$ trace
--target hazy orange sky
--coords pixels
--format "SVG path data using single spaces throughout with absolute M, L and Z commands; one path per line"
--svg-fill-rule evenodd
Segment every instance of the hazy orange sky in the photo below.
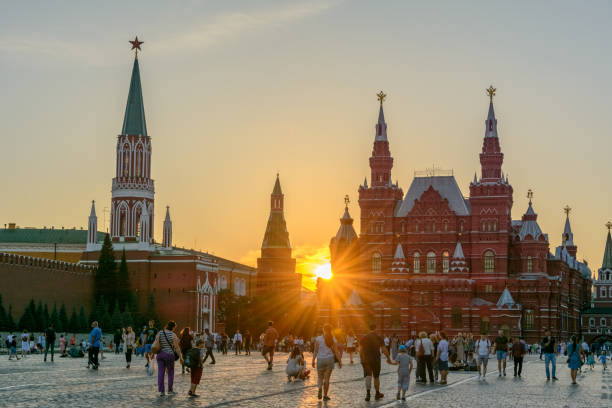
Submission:
M 406 192 L 414 172 L 433 165 L 453 170 L 464 195 L 478 166 L 488 102 L 484 89 L 492 83 L 498 90 L 495 102 L 504 166 L 516 194 L 512 217 L 518 219 L 526 209 L 526 190 L 534 189 L 534 206 L 542 229 L 549 234 L 551 250 L 559 243 L 564 221 L 562 207 L 569 203 L 578 257 L 587 259 L 593 269 L 600 267 L 606 231 L 603 224 L 612 217 L 609 109 L 611 57 L 609 50 L 611 5 L 607 2 L 554 2 L 507 2 L 299 1 L 177 2 L 6 2 L 0 15 L 0 74 L 3 78 L 0 118 L 2 193 L 0 216 L 21 226 L 86 226 L 90 200 L 96 200 L 100 227 L 109 203 L 114 166 L 116 137 L 122 124 L 133 58 L 128 42 L 137 34 L 144 43 L 140 60 L 147 125 L 153 140 L 152 174 L 156 184 L 156 236 L 160 241 L 165 204 L 171 207 L 175 243 L 253 264 L 263 236 L 275 174 L 280 171 L 291 242 L 304 262 L 321 251 L 338 228 L 345 193 L 352 197 L 351 214 L 358 219 L 357 188 L 367 175 L 378 109 L 375 93 L 382 89 L 389 95 L 385 107 L 391 151 L 396 160 L 392 175 Z

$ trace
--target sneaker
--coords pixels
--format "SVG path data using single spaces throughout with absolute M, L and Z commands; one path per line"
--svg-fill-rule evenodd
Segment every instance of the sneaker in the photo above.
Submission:
M 553 377 L 553 381 L 558 381 L 558 378 L 557 377 Z
M 322 390 L 320 389 L 319 388 L 317 397 L 320 401 L 322 398 Z
M 482 380 L 481 379 L 481 375 L 479 372 L 478 377 L 478 381 Z
M 329 401 L 331 398 L 328 396 L 324 396 L 323 399 L 325 401 Z
M 195 397 L 193 398 L 199 397 L 199 395 L 191 392 L 190 390 L 188 394 L 190 397 Z
M 406 401 L 406 397 L 402 397 L 401 399 L 402 401 Z
M 165 396 L 165 393 L 164 392 L 160 392 L 160 395 L 158 396 L 163 397 Z
M 503 376 L 506 376 L 506 372 L 505 369 L 503 372 Z
M 400 392 L 397 392 L 396 396 L 396 400 L 400 400 Z
M 377 392 L 375 396 L 375 400 L 379 400 L 383 398 L 384 398 L 384 394 L 383 394 L 379 392 Z
M 503 375 L 500 373 L 499 372 L 498 377 L 501 377 Z
M 366 394 L 365 401 L 370 401 L 370 390 L 367 390 Z
M 216 363 L 214 361 L 210 363 L 210 365 L 214 365 Z
M 178 393 L 176 392 L 175 392 L 171 390 L 167 392 L 167 395 L 175 395 Z
M 550 381 L 550 377 L 547 377 L 546 381 Z

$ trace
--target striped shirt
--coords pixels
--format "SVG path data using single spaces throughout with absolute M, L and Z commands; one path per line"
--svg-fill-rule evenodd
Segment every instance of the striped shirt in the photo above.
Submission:
M 172 353 L 173 351 L 173 345 L 175 337 L 175 336 L 174 332 L 165 329 L 159 332 L 159 338 L 161 349 L 167 352 Z

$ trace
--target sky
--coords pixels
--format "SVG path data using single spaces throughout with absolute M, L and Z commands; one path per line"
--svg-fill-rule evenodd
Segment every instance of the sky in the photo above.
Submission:
M 611 160 L 612 142 L 609 123 L 612 55 L 609 51 L 611 3 L 592 0 L 587 7 L 578 2 L 484 1 L 253 1 L 8 2 L 0 15 L 0 124 L 2 196 L 0 203 L 1 224 L 12 222 L 24 227 L 86 227 L 90 201 L 96 199 L 100 226 L 109 219 L 111 179 L 114 175 L 116 137 L 121 130 L 133 59 L 129 42 L 136 34 L 144 43 L 139 57 L 148 131 L 153 143 L 152 175 L 156 184 L 156 238 L 160 242 L 165 205 L 170 205 L 176 245 L 198 249 L 253 265 L 258 254 L 269 213 L 269 197 L 278 171 L 285 196 L 285 213 L 292 245 L 302 265 L 324 258 L 329 241 L 338 229 L 345 193 L 351 197 L 350 213 L 358 219 L 357 188 L 367 175 L 378 111 L 377 91 L 387 92 L 385 110 L 391 152 L 395 159 L 392 175 L 406 192 L 415 172 L 433 166 L 452 170 L 465 196 L 478 165 L 489 99 L 484 90 L 492 83 L 497 89 L 495 104 L 501 146 L 505 156 L 503 168 L 515 190 L 512 218 L 519 219 L 527 207 L 526 191 L 532 188 L 539 225 L 549 235 L 551 250 L 560 243 L 565 204 L 573 208 L 570 216 L 579 258 L 585 258 L 594 271 L 601 265 L 606 233 L 605 222 L 612 218 Z

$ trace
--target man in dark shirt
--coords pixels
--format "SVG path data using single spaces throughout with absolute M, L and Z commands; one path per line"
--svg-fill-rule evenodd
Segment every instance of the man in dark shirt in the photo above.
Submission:
M 51 362 L 55 361 L 54 360 L 54 346 L 56 338 L 56 333 L 52 325 L 50 323 L 49 325 L 45 332 L 46 342 L 44 357 L 44 361 L 46 362 L 47 360 L 47 355 L 50 348 L 51 351 Z
M 506 361 L 508 349 L 508 339 L 504 334 L 503 330 L 499 330 L 497 336 L 494 341 L 495 343 L 496 355 L 498 363 L 498 368 L 499 376 L 506 376 Z M 503 371 L 501 370 L 503 365 Z
M 542 352 L 545 357 L 545 368 L 547 380 L 548 382 L 550 378 L 549 364 L 552 363 L 552 377 L 553 381 L 559 380 L 556 376 L 556 360 L 555 347 L 556 339 L 551 336 L 550 330 L 546 330 L 545 336 L 542 340 L 541 344 Z
M 148 374 L 152 376 L 152 370 L 150 366 L 150 362 L 154 357 L 153 353 L 151 352 L 152 346 L 155 340 L 157 333 L 157 331 L 154 326 L 155 322 L 153 319 L 148 322 L 148 327 L 145 332 L 145 351 L 146 363 L 145 367 Z
M 370 326 L 370 332 L 363 337 L 359 343 L 360 345 L 360 358 L 364 373 L 366 389 L 366 394 L 365 401 L 369 401 L 372 379 L 374 376 L 375 400 L 380 400 L 385 396 L 379 391 L 380 383 L 379 379 L 381 368 L 381 350 L 385 355 L 388 363 L 391 364 L 389 353 L 387 349 L 384 345 L 384 341 L 379 335 L 375 333 L 376 325 L 377 324 L 373 323 Z

